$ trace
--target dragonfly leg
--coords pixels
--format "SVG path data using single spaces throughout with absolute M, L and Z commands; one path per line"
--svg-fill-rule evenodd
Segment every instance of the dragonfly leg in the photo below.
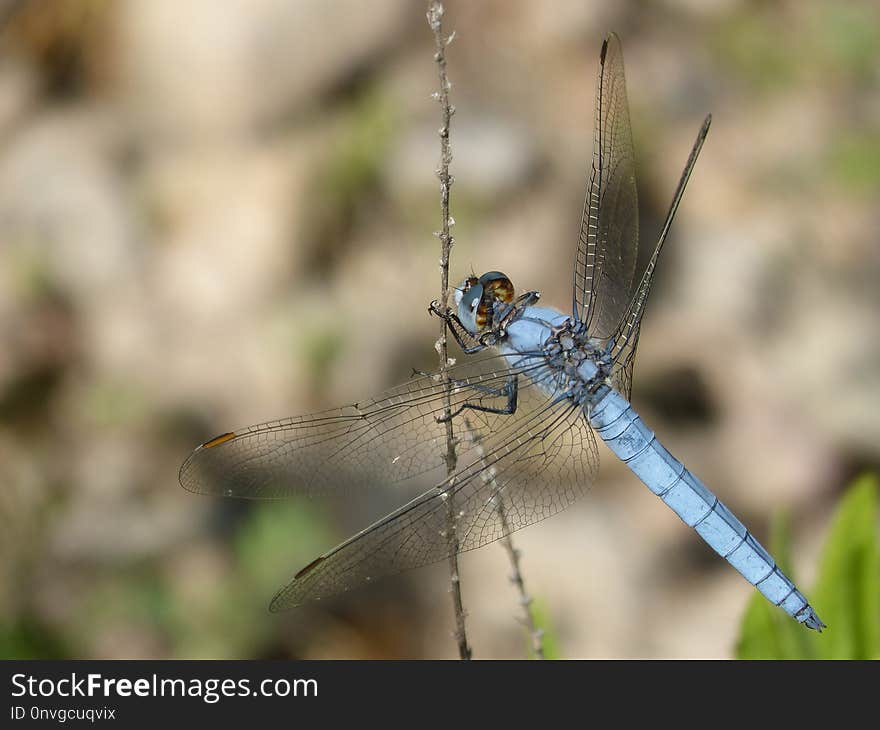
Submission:
M 507 396 L 507 403 L 502 407 L 485 406 L 480 404 L 466 402 L 450 414 L 436 417 L 438 423 L 445 422 L 461 414 L 465 409 L 501 415 L 510 415 L 516 412 L 518 397 L 518 376 L 513 374 L 502 388 L 494 388 L 472 384 L 468 385 L 471 389 L 483 392 L 494 397 Z M 456 385 L 456 381 L 452 381 L 451 385 Z
M 474 354 L 483 350 L 492 344 L 475 338 L 464 326 L 456 314 L 447 310 L 444 311 L 440 306 L 438 300 L 433 300 L 429 307 L 429 313 L 437 316 L 444 320 L 450 333 L 451 333 L 456 342 L 466 355 Z

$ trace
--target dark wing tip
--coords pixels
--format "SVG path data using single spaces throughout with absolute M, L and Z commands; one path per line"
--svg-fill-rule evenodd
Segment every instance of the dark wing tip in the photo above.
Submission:
M 600 57 L 600 64 L 604 64 L 608 52 L 609 46 L 617 46 L 618 50 L 621 45 L 621 41 L 618 35 L 613 30 L 606 35 L 603 41 Z
M 178 475 L 178 479 L 182 487 L 188 491 L 195 493 L 204 493 L 199 487 L 198 469 L 196 465 L 202 451 L 213 448 L 232 440 L 239 435 L 234 432 L 227 432 L 211 439 L 205 442 L 195 449 L 187 458 L 181 466 Z
M 291 596 L 297 582 L 310 573 L 320 564 L 324 561 L 326 556 L 320 556 L 308 564 L 296 573 L 290 583 L 279 590 L 272 599 L 269 606 L 270 612 L 277 613 L 297 606 L 303 604 L 303 599 L 295 600 L 291 600 Z
M 320 563 L 325 559 L 324 556 L 320 556 L 311 562 L 295 574 L 294 580 L 298 580 L 313 570 Z
M 697 152 L 702 148 L 702 146 L 708 135 L 712 120 L 712 114 L 707 114 L 703 121 L 694 144 L 693 150 Z M 692 150 L 692 156 L 694 153 Z
M 236 433 L 232 432 L 227 432 L 211 439 L 201 445 L 201 448 L 208 449 L 218 446 L 236 437 Z

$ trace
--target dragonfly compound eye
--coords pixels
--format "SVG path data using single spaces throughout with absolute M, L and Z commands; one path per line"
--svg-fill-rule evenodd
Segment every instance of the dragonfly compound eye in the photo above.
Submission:
M 478 280 L 485 290 L 491 296 L 487 297 L 490 305 L 496 300 L 506 304 L 513 302 L 514 298 L 514 288 L 510 279 L 501 272 L 493 271 L 483 274 Z
M 464 295 L 475 285 L 479 282 L 478 278 L 475 276 L 470 276 L 454 288 L 454 301 L 457 308 L 459 306 Z
M 486 325 L 488 320 L 486 308 L 483 302 L 484 288 L 481 284 L 475 283 L 465 290 L 460 289 L 455 292 L 458 306 L 458 317 L 463 326 L 472 334 L 479 334 Z

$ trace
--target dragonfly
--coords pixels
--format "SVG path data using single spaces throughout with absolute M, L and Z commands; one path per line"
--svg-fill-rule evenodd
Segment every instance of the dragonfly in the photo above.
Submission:
M 540 305 L 538 290 L 517 295 L 510 279 L 498 270 L 468 277 L 454 290 L 454 308 L 435 300 L 428 309 L 443 320 L 465 355 L 461 362 L 435 373 L 415 373 L 411 379 L 375 398 L 330 410 L 246 427 L 218 435 L 197 447 L 180 468 L 180 484 L 189 491 L 205 495 L 271 500 L 291 496 L 342 497 L 383 485 L 416 490 L 417 496 L 303 567 L 272 599 L 269 610 L 280 611 L 355 588 L 379 577 L 447 559 L 451 553 L 473 550 L 562 511 L 580 497 L 594 480 L 599 463 L 597 436 L 647 487 L 768 600 L 808 628 L 821 631 L 824 625 L 809 602 L 742 522 L 699 479 L 663 446 L 630 404 L 634 361 L 643 317 L 658 259 L 710 126 L 711 114 L 705 118 L 689 155 L 658 238 L 649 255 L 639 259 L 638 204 L 633 147 L 620 39 L 612 32 L 602 43 L 597 84 L 593 151 L 574 261 L 571 312 Z M 447 429 L 451 426 L 455 448 L 454 469 L 447 459 Z

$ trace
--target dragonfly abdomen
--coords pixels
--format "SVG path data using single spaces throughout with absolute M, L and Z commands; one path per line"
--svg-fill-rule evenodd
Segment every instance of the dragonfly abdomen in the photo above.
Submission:
M 679 461 L 669 453 L 621 394 L 606 386 L 598 391 L 589 410 L 589 423 L 609 447 L 631 470 L 716 552 L 735 568 L 773 604 L 779 606 L 795 619 L 813 629 L 820 630 L 825 627 L 807 600 L 776 564 L 774 559 L 721 501 Z

